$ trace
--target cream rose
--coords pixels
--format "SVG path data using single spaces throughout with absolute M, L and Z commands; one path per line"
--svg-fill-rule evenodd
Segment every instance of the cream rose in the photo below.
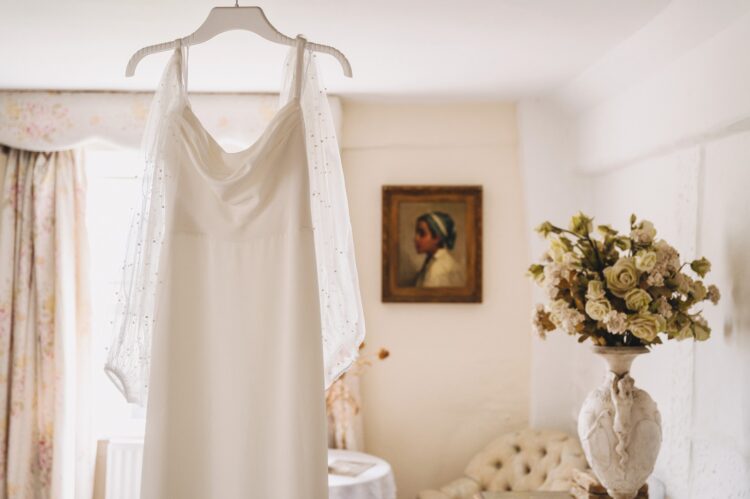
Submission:
M 659 332 L 663 332 L 666 327 L 666 322 L 664 318 L 657 314 L 653 314 L 646 312 L 641 312 L 636 315 L 630 317 L 628 321 L 628 329 L 632 334 L 650 344 L 657 336 Z
M 641 250 L 635 256 L 635 267 L 639 270 L 643 272 L 651 272 L 656 265 L 657 261 L 657 256 L 655 252 L 651 251 Z
M 652 300 L 650 294 L 644 290 L 639 288 L 635 288 L 627 292 L 624 297 L 626 304 L 627 308 L 634 311 L 638 311 L 646 308 Z
M 612 293 L 621 298 L 630 290 L 634 288 L 637 284 L 639 275 L 634 263 L 632 257 L 623 257 L 616 262 L 613 266 L 604 269 L 604 273 L 607 286 Z
M 605 317 L 611 310 L 611 304 L 605 299 L 601 299 L 597 300 L 590 300 L 586 301 L 585 310 L 588 316 L 597 321 L 602 321 Z

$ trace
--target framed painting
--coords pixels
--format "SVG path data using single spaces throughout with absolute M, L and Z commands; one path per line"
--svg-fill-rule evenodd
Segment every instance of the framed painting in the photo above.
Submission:
M 382 302 L 482 302 L 482 186 L 382 186 Z

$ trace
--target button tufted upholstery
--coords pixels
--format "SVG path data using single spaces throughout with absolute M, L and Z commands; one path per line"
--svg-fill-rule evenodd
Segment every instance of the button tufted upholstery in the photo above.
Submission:
M 556 430 L 539 430 L 525 429 L 498 437 L 472 458 L 465 470 L 465 476 L 446 485 L 439 490 L 426 490 L 418 493 L 418 499 L 469 499 L 480 491 L 562 491 L 569 490 L 572 484 L 572 469 L 587 469 L 588 466 L 577 438 Z

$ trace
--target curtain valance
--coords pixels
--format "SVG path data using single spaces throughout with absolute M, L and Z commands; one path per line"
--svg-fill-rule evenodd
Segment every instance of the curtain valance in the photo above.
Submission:
M 16 148 L 35 151 L 49 151 L 62 150 L 98 141 L 131 148 L 139 148 L 153 92 L 45 91 L 0 91 L 0 143 Z M 248 145 L 258 137 L 278 108 L 279 96 L 274 94 L 247 94 L 191 93 L 191 103 L 206 128 L 228 148 L 240 148 Z M 328 96 L 336 132 L 340 137 L 341 125 L 341 107 L 339 98 Z

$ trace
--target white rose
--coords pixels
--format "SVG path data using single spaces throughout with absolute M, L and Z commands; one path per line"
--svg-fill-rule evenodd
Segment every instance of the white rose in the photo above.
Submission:
M 639 275 L 634 263 L 632 257 L 622 257 L 613 266 L 605 268 L 604 271 L 607 286 L 612 293 L 619 297 L 624 297 L 625 293 L 635 287 L 638 282 Z
M 640 250 L 635 256 L 635 267 L 639 270 L 645 272 L 651 272 L 654 268 L 657 262 L 657 257 L 656 253 L 652 251 Z
M 627 292 L 624 297 L 626 304 L 627 308 L 634 311 L 638 311 L 646 308 L 652 300 L 650 294 L 642 289 L 636 288 Z
M 647 343 L 652 343 L 659 333 L 663 331 L 666 327 L 666 322 L 664 318 L 657 314 L 653 314 L 646 312 L 640 312 L 640 313 L 629 318 L 628 323 L 628 328 L 633 335 L 641 339 Z
M 586 301 L 585 310 L 588 316 L 597 321 L 603 320 L 611 310 L 611 304 L 605 299 L 600 299 L 598 300 L 590 300 Z

